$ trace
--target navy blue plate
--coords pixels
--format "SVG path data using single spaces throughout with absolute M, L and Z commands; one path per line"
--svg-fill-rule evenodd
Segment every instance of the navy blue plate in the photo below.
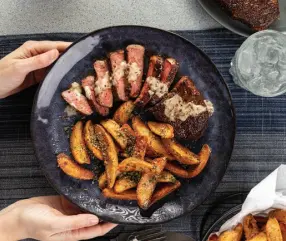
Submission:
M 172 33 L 148 27 L 130 26 L 119 26 L 102 29 L 91 33 L 76 41 L 56 62 L 39 88 L 34 104 L 31 123 L 31 131 L 37 158 L 46 177 L 57 191 L 84 210 L 95 214 L 106 221 L 129 224 L 151 224 L 169 221 L 191 211 L 203 202 L 217 186 L 224 174 L 231 156 L 235 135 L 235 115 L 230 94 L 226 84 L 217 69 L 211 61 L 201 50 L 185 39 Z M 189 142 L 183 143 L 197 152 L 205 142 L 213 149 L 210 160 L 204 171 L 196 178 L 189 180 L 181 180 L 182 186 L 178 191 L 170 195 L 146 213 L 142 213 L 135 202 L 111 200 L 103 197 L 96 182 L 76 180 L 66 175 L 57 167 L 56 154 L 62 152 L 70 154 L 68 135 L 65 130 L 82 117 L 76 116 L 69 118 L 64 118 L 64 111 L 66 104 L 61 97 L 61 92 L 67 89 L 72 82 L 79 81 L 88 74 L 93 72 L 93 62 L 97 59 L 106 57 L 109 52 L 123 48 L 132 43 L 136 43 L 144 45 L 147 51 L 147 56 L 153 53 L 175 57 L 180 64 L 179 73 L 176 79 L 180 76 L 187 75 L 191 77 L 200 91 L 204 94 L 205 98 L 211 100 L 216 111 L 209 121 L 209 126 L 203 137 L 197 142 Z M 92 119 L 96 122 L 99 117 L 93 115 Z

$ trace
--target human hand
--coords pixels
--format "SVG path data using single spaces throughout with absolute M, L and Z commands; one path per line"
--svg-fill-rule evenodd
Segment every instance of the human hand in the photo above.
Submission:
M 65 50 L 71 43 L 70 42 L 50 41 L 26 41 L 23 45 L 0 60 L 0 99 L 16 93 L 32 85 L 37 83 L 43 79 L 46 73 L 46 67 L 50 65 L 58 58 L 59 54 Z
M 45 197 L 39 197 L 18 201 L 0 212 L 0 240 L 13 241 L 27 238 L 31 238 L 43 241 L 75 241 L 88 239 L 104 235 L 117 225 L 116 224 L 108 223 L 99 224 L 99 219 L 95 215 L 82 213 L 79 208 L 68 202 L 67 200 L 60 196 L 47 196 Z

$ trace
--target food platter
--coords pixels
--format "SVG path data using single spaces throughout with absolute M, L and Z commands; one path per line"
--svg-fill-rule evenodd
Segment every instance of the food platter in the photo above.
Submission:
M 253 30 L 246 25 L 236 20 L 233 20 L 228 14 L 224 12 L 221 8 L 216 2 L 215 0 L 198 0 L 198 1 L 207 13 L 223 26 L 231 31 L 243 36 L 249 36 L 254 33 L 254 30 Z M 272 24 L 269 29 L 275 30 L 283 32 L 286 32 L 286 2 L 282 0 L 280 0 L 279 3 L 280 11 L 280 15 L 279 19 Z
M 76 41 L 57 61 L 39 88 L 34 104 L 32 116 L 31 131 L 36 155 L 43 171 L 53 187 L 61 194 L 84 210 L 95 214 L 104 220 L 119 223 L 140 224 L 147 223 L 151 224 L 165 222 L 189 212 L 202 203 L 217 186 L 223 176 L 231 156 L 235 134 L 235 116 L 231 98 L 228 88 L 222 77 L 214 65 L 204 53 L 187 40 L 175 34 L 154 28 L 134 26 L 120 26 L 102 29 L 91 33 Z M 209 122 L 208 128 L 202 137 L 197 141 L 185 141 L 181 143 L 198 153 L 204 144 L 208 144 L 213 151 L 206 167 L 200 175 L 190 180 L 181 180 L 182 186 L 177 192 L 170 195 L 148 212 L 142 212 L 134 201 L 122 201 L 105 198 L 99 189 L 97 181 L 85 181 L 75 179 L 64 174 L 58 166 L 55 155 L 62 153 L 70 154 L 68 128 L 83 117 L 79 115 L 67 117 L 63 115 L 66 105 L 61 96 L 61 92 L 69 88 L 70 84 L 75 81 L 79 81 L 93 71 L 93 64 L 94 60 L 106 57 L 110 52 L 124 48 L 130 44 L 142 44 L 146 49 L 145 59 L 154 54 L 174 57 L 180 64 L 178 76 L 188 75 L 193 80 L 196 86 L 206 98 L 213 103 L 215 111 Z M 152 121 L 152 117 L 143 110 L 139 114 L 142 119 Z M 90 118 L 94 121 L 101 121 L 102 117 L 96 114 L 83 119 Z

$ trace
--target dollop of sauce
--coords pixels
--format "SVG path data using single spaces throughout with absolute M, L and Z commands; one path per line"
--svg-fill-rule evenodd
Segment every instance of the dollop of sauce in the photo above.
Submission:
M 212 116 L 214 112 L 214 107 L 211 101 L 208 100 L 204 100 L 204 101 L 206 105 L 207 110 L 209 114 L 209 116 Z
M 102 79 L 101 79 L 97 81 L 96 80 L 95 87 L 95 94 L 97 95 L 103 92 L 104 90 L 109 89 L 111 88 L 111 84 L 110 79 L 109 72 L 107 71 Z
M 164 83 L 163 83 L 158 79 L 154 77 L 148 77 L 146 80 L 146 81 L 149 85 L 150 89 L 148 92 L 150 96 L 157 95 L 159 98 L 166 94 L 168 91 L 168 86 Z
M 128 82 L 131 83 L 137 80 L 138 76 L 139 77 L 141 73 L 141 71 L 137 63 L 134 62 L 128 65 Z
M 124 77 L 125 73 L 127 70 L 128 65 L 127 65 L 126 61 L 122 61 L 124 62 L 121 62 L 119 66 L 116 67 L 113 73 L 112 82 L 113 85 L 117 85 L 117 80 L 122 79 L 120 78 Z
M 206 106 L 198 105 L 197 105 L 192 102 L 184 102 L 182 98 L 177 94 L 172 97 L 164 101 L 165 108 L 164 113 L 171 121 L 175 121 L 177 119 L 184 121 L 190 116 L 195 117 L 199 115 L 204 112 L 208 111 Z

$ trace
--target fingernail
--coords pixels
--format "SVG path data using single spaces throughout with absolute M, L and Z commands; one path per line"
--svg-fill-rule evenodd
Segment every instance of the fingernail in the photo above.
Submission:
M 92 225 L 94 225 L 98 224 L 99 220 L 96 218 L 89 218 L 88 222 Z

